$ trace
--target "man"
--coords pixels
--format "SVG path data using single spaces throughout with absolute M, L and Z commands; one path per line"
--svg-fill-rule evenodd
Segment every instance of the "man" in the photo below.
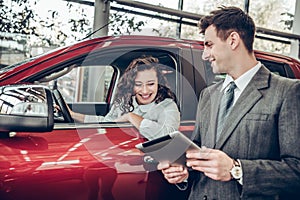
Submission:
M 255 30 L 255 25 L 252 19 L 240 9 L 235 7 L 221 7 L 201 19 L 199 23 L 201 32 L 205 35 L 203 59 L 209 61 L 215 73 L 226 73 L 227 75 L 224 81 L 213 85 L 203 90 L 200 96 L 195 132 L 197 142 L 202 146 L 202 150 L 186 152 L 188 170 L 186 166 L 177 166 L 167 163 L 160 163 L 158 167 L 163 173 L 168 182 L 181 186 L 186 181 L 192 185 L 190 199 L 274 199 L 299 199 L 300 193 L 300 81 L 284 78 L 273 74 L 254 57 L 253 45 Z M 231 92 L 231 103 L 225 106 L 225 96 Z

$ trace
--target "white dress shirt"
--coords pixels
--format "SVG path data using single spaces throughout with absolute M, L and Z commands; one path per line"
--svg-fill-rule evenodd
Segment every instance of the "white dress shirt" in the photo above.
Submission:
M 235 104 L 237 100 L 240 96 L 241 94 L 249 83 L 250 81 L 260 68 L 262 64 L 261 65 L 261 61 L 260 63 L 259 61 L 257 65 L 246 72 L 238 78 L 235 80 L 233 80 L 233 78 L 231 76 L 227 75 L 223 83 L 222 90 L 224 92 L 226 91 L 229 86 L 229 83 L 233 81 L 234 81 L 237 87 L 236 88 L 234 91 L 234 100 L 233 105 Z

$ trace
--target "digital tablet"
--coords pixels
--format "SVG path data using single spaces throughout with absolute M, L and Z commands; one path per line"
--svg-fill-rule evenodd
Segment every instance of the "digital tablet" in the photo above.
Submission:
M 185 165 L 186 161 L 186 157 L 185 152 L 189 149 L 196 149 L 200 150 L 201 148 L 191 140 L 182 133 L 179 131 L 175 131 L 165 136 L 149 141 L 135 145 L 137 146 L 135 147 L 145 153 L 145 157 L 144 161 L 147 162 L 147 161 L 151 162 L 155 161 L 156 162 L 164 162 L 175 163 L 183 165 Z

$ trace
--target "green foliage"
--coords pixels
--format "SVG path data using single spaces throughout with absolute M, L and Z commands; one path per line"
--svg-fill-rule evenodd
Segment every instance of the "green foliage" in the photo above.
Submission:
M 56 10 L 49 10 L 46 18 L 41 18 L 33 7 L 41 0 L 0 0 L 0 32 L 26 36 L 26 40 L 15 37 L 10 39 L 16 40 L 20 43 L 31 41 L 30 45 L 49 46 L 60 46 L 65 44 L 69 41 L 72 42 L 80 40 L 88 35 L 92 32 L 92 18 L 87 15 L 87 11 L 83 5 L 75 3 L 65 2 L 70 18 L 62 20 L 61 18 L 63 14 Z M 264 1 L 251 1 L 250 8 L 250 14 L 253 18 L 257 26 L 280 31 L 285 30 L 289 32 L 292 30 L 294 15 L 288 12 L 288 7 L 286 4 L 292 1 L 282 0 L 268 0 Z M 141 31 L 142 27 L 146 25 L 146 21 L 138 20 L 139 16 L 128 13 L 110 12 L 109 33 L 113 35 L 131 34 L 133 32 Z M 215 1 L 205 0 L 201 0 L 202 4 L 195 4 L 194 1 L 190 0 L 190 4 L 186 5 L 186 10 L 201 14 L 207 14 L 212 10 L 221 5 L 235 5 L 243 8 L 243 1 L 239 0 L 219 0 Z M 161 36 L 177 37 L 176 32 L 177 24 L 164 21 L 159 21 L 160 26 L 153 28 L 153 32 Z M 181 31 L 181 38 L 198 39 L 199 35 L 197 28 L 183 25 Z M 256 48 L 261 50 L 276 51 L 279 49 L 286 49 L 286 47 L 282 48 L 281 46 L 265 44 L 265 42 L 256 43 Z M 0 39 L 6 39 L 2 37 L 0 35 Z M 76 16 L 70 14 L 76 14 Z
M 36 27 L 30 27 L 30 22 L 35 20 L 36 17 L 34 13 L 31 9 L 30 5 L 28 5 L 28 0 L 11 0 L 11 6 L 6 5 L 4 1 L 2 0 L 0 2 L 0 17 L 1 15 L 0 22 L 0 32 L 8 33 L 25 34 L 38 35 L 38 33 L 36 29 Z
M 286 12 L 282 13 L 281 12 L 281 16 L 284 16 L 289 19 L 282 20 L 284 19 L 280 20 L 280 22 L 284 24 L 285 27 L 283 28 L 287 30 L 292 30 L 294 18 L 294 15 L 290 13 Z
M 58 46 L 65 45 L 67 40 L 74 42 L 80 40 L 92 32 L 92 25 L 93 19 L 87 16 L 87 10 L 80 4 L 66 2 L 66 7 L 68 10 L 70 16 L 75 13 L 77 17 L 71 17 L 62 21 L 61 17 L 63 13 L 59 13 L 59 11 L 49 9 L 46 18 L 41 18 L 33 7 L 40 1 L 38 0 L 12 0 L 8 1 L 0 0 L 0 32 L 6 33 L 17 34 L 27 36 L 33 41 L 31 44 L 42 46 Z M 114 35 L 127 34 L 136 31 L 140 31 L 142 26 L 144 26 L 144 21 L 137 21 L 135 16 L 130 17 L 127 15 L 116 13 L 112 13 L 110 21 L 110 28 Z M 10 40 L 18 40 L 15 38 L 10 38 Z
M 136 21 L 136 16 L 132 16 L 124 15 L 117 13 L 111 13 L 110 16 L 110 31 L 111 31 L 113 35 L 119 35 L 130 34 L 133 32 L 137 31 L 141 31 L 141 27 L 145 25 L 145 22 L 143 21 Z

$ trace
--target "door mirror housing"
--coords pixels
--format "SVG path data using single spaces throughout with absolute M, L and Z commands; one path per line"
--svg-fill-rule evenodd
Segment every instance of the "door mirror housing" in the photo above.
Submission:
M 53 130 L 54 122 L 54 116 L 53 99 L 52 94 L 48 87 L 41 85 L 10 85 L 6 86 L 0 86 L 0 132 L 12 132 L 16 131 L 27 132 L 47 132 Z

